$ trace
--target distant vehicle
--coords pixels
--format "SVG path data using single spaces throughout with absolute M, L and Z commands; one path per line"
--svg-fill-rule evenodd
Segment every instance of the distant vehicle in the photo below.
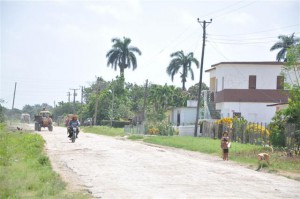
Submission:
M 92 118 L 87 118 L 85 121 L 84 119 L 83 126 L 92 126 Z
M 39 111 L 41 112 L 37 115 L 35 115 L 35 120 L 34 118 L 35 124 L 35 130 L 37 131 L 41 131 L 41 128 L 45 128 L 47 127 L 49 131 L 53 131 L 53 127 L 52 116 L 50 112 L 46 110 L 42 110 L 44 111 Z
M 30 123 L 30 115 L 26 113 L 22 113 L 24 114 L 21 114 L 21 118 L 20 119 L 21 123 Z

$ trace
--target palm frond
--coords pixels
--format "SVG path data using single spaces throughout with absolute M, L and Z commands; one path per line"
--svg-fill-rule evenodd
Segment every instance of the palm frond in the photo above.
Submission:
M 286 49 L 281 49 L 278 53 L 276 59 L 279 63 L 280 60 L 284 60 L 285 59 Z
M 276 50 L 277 49 L 285 47 L 284 46 L 284 44 L 280 41 L 281 42 L 276 42 L 270 49 L 270 51 Z

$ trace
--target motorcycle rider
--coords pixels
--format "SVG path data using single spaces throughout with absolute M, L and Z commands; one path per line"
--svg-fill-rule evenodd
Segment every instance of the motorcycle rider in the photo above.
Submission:
M 77 131 L 76 136 L 76 138 L 78 138 L 79 130 L 80 123 L 78 119 L 77 115 L 73 115 L 72 118 L 73 119 L 69 121 L 68 126 L 68 130 L 69 136 L 67 137 L 71 137 L 72 135 L 72 127 L 76 127 Z

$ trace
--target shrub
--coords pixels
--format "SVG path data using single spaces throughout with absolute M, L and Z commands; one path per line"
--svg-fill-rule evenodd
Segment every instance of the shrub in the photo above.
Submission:
M 266 135 L 264 136 L 269 137 L 270 133 L 270 131 L 263 126 L 259 124 L 255 123 L 249 123 L 246 128 L 246 132 L 249 133 L 251 132 L 254 133 L 262 135 Z

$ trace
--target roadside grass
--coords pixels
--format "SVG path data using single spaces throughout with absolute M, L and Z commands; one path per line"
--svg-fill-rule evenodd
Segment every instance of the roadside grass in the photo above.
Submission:
M 93 127 L 88 126 L 84 126 L 80 128 L 82 129 L 81 130 L 85 132 L 97 134 L 101 135 L 112 136 L 125 136 L 124 129 L 125 128 L 113 128 L 105 126 L 91 126 Z
M 63 198 L 86 199 L 90 197 L 81 193 L 69 193 L 66 189 L 66 184 L 61 179 L 59 175 L 53 171 L 49 160 L 43 151 L 44 145 L 44 141 L 40 135 L 28 133 L 21 131 L 14 132 L 9 130 L 2 124 L 0 124 L 0 198 L 30 198 L 34 199 L 43 198 L 50 199 Z
M 127 137 L 127 139 L 134 140 L 143 140 L 144 138 L 144 136 L 140 135 L 131 135 Z
M 266 152 L 271 154 L 271 164 L 267 169 L 272 172 L 282 171 L 300 174 L 300 157 L 285 157 L 282 153 L 275 150 L 272 154 L 270 148 L 256 145 L 236 143 L 232 143 L 229 152 L 229 159 L 240 163 L 248 165 L 253 168 L 258 167 L 257 153 Z M 216 140 L 209 138 L 197 137 L 197 138 L 186 136 L 172 136 L 168 137 L 158 136 L 153 136 L 149 137 L 145 137 L 143 141 L 146 142 L 161 145 L 173 147 L 210 154 L 218 156 L 221 158 L 222 154 L 220 147 L 220 140 Z
M 134 140 L 142 140 L 145 142 L 160 145 L 178 148 L 193 151 L 209 154 L 222 158 L 222 152 L 220 148 L 220 140 L 216 139 L 206 138 L 202 137 L 178 136 L 153 136 L 131 135 L 125 134 L 123 128 L 113 128 L 102 126 L 97 126 L 95 127 L 83 127 L 83 130 L 86 132 L 112 136 L 123 136 L 128 135 L 127 139 Z M 229 152 L 229 159 L 236 162 L 243 164 L 255 170 L 258 166 L 257 154 L 263 152 L 271 153 L 270 167 L 265 165 L 267 171 L 272 172 L 285 172 L 295 174 L 299 176 L 299 177 L 293 178 L 300 181 L 300 156 L 294 157 L 287 157 L 281 152 L 275 150 L 272 154 L 270 148 L 256 145 L 236 143 L 232 143 Z M 284 176 L 288 176 L 288 174 Z

